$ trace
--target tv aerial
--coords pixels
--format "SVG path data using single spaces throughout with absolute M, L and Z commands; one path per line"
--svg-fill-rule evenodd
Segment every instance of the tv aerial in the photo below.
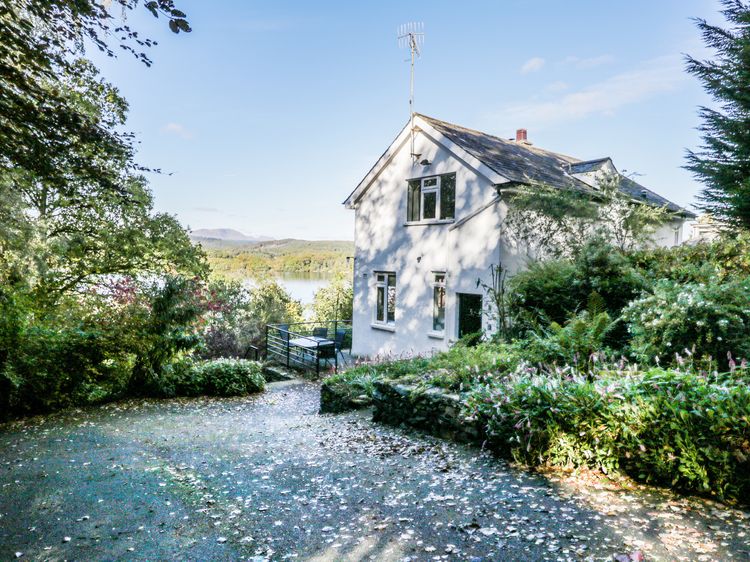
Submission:
M 414 154 L 414 139 L 415 135 L 414 124 L 414 79 L 415 59 L 421 56 L 421 48 L 424 43 L 424 23 L 420 22 L 410 22 L 399 26 L 397 30 L 398 43 L 400 48 L 408 48 L 410 51 L 410 87 L 409 106 L 411 137 L 411 154 L 416 160 L 420 155 Z

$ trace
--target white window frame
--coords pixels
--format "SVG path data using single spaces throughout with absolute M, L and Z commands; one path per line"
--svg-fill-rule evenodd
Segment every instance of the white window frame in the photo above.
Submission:
M 394 330 L 395 325 L 396 307 L 397 299 L 394 297 L 394 306 L 392 312 L 389 307 L 388 291 L 389 285 L 389 278 L 393 277 L 393 287 L 395 292 L 397 289 L 397 277 L 395 272 L 389 271 L 374 271 L 373 275 L 375 291 L 375 304 L 373 310 L 373 317 L 372 326 L 377 328 Z M 378 319 L 378 290 L 383 288 L 383 319 Z M 389 320 L 390 311 L 394 320 Z
M 440 216 L 441 212 L 440 190 L 441 184 L 441 179 L 439 175 L 421 178 L 420 182 L 420 222 L 437 222 L 442 220 Z M 435 216 L 431 218 L 425 218 L 424 214 L 425 206 L 425 193 L 435 193 Z M 435 186 L 425 186 L 425 181 L 435 180 Z
M 431 318 L 432 324 L 427 336 L 441 339 L 445 337 L 445 332 L 447 317 L 447 273 L 444 271 L 432 271 L 432 280 L 430 284 L 430 289 L 432 312 Z M 444 301 L 443 330 L 435 330 L 434 326 L 435 320 L 435 289 L 437 289 L 442 288 Z M 438 281 L 438 277 L 442 277 L 442 281 Z

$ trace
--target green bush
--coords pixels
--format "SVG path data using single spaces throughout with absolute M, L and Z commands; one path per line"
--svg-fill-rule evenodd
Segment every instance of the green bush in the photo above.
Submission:
M 703 284 L 682 284 L 666 280 L 659 282 L 655 287 L 653 293 L 631 303 L 623 313 L 632 337 L 631 345 L 634 353 L 640 360 L 651 362 L 656 356 L 667 362 L 681 361 L 687 349 L 698 359 L 710 357 L 723 370 L 729 366 L 729 352 L 735 357 L 750 358 L 750 278 L 726 281 L 713 281 Z
M 608 472 L 625 471 L 640 480 L 669 485 L 686 490 L 713 494 L 722 498 L 750 498 L 750 390 L 745 382 L 738 380 L 710 380 L 690 373 L 672 372 L 657 369 L 644 374 L 603 376 L 591 382 L 582 377 L 566 378 L 537 374 L 519 373 L 495 382 L 479 386 L 469 395 L 465 413 L 481 420 L 495 449 L 529 465 L 547 464 L 566 467 L 588 466 Z
M 372 398 L 375 380 L 391 380 L 428 387 L 439 387 L 455 392 L 467 391 L 470 387 L 489 378 L 498 377 L 514 370 L 519 363 L 519 356 L 511 346 L 493 343 L 482 343 L 472 347 L 455 346 L 446 352 L 439 353 L 430 358 L 419 357 L 396 361 L 373 364 L 362 364 L 330 376 L 323 382 L 327 393 L 337 396 L 340 401 L 345 402 L 362 397 Z
M 382 380 L 408 379 L 419 376 L 424 373 L 430 364 L 430 360 L 421 357 L 379 363 L 367 363 L 358 365 L 330 376 L 322 382 L 327 392 L 337 397 L 342 403 L 347 402 L 362 396 L 371 398 L 374 390 L 374 381 Z
M 578 281 L 585 291 L 578 307 L 585 308 L 592 292 L 598 294 L 602 300 L 606 311 L 613 317 L 617 317 L 624 306 L 650 286 L 646 278 L 630 262 L 626 253 L 600 239 L 596 238 L 587 242 L 575 259 Z
M 219 359 L 198 364 L 197 375 L 201 381 L 202 387 L 202 394 L 214 396 L 237 396 L 264 391 L 265 381 L 263 377 L 261 364 L 257 362 L 239 359 Z
M 154 395 L 162 398 L 183 397 L 196 397 L 204 394 L 204 384 L 199 362 L 190 357 L 183 357 L 164 367 L 159 380 L 158 390 Z
M 571 261 L 557 260 L 556 261 L 536 262 L 532 263 L 527 270 L 518 273 L 509 280 L 509 306 L 517 328 L 521 332 L 530 328 L 536 328 L 540 322 L 546 325 L 550 322 L 563 323 L 570 315 L 575 313 L 587 296 L 586 288 L 581 286 L 575 265 Z
M 590 372 L 601 359 L 612 354 L 605 344 L 608 335 L 617 324 L 603 309 L 603 305 L 597 293 L 592 293 L 588 310 L 583 311 L 570 319 L 562 326 L 554 322 L 545 330 L 539 330 L 530 334 L 526 339 L 514 342 L 513 346 L 519 357 L 532 364 L 570 365 L 580 370 Z
M 700 283 L 715 280 L 724 281 L 734 277 L 750 277 L 750 232 L 742 232 L 725 236 L 711 242 L 703 242 L 691 245 L 683 245 L 672 248 L 657 248 L 632 252 L 628 257 L 632 264 L 645 276 L 654 281 L 665 279 L 687 283 Z
M 587 303 L 593 294 L 600 295 L 605 310 L 616 319 L 625 305 L 651 286 L 646 277 L 633 266 L 624 252 L 599 239 L 593 239 L 586 243 L 573 260 L 560 260 L 534 263 L 525 271 L 519 273 L 510 280 L 510 312 L 515 324 L 517 335 L 523 336 L 551 323 L 562 325 L 587 307 Z M 623 328 L 616 327 L 609 334 L 608 343 L 617 347 L 626 336 Z
M 519 354 L 512 346 L 501 344 L 485 342 L 471 347 L 455 346 L 446 352 L 439 353 L 431 359 L 423 382 L 430 386 L 445 388 L 452 391 L 465 391 L 477 382 L 489 377 L 498 377 L 514 370 L 519 362 Z
M 111 336 L 98 331 L 78 329 L 55 329 L 44 327 L 30 327 L 17 334 L 15 348 L 2 366 L 0 373 L 0 386 L 7 389 L 0 398 L 0 418 L 40 413 L 75 405 L 86 405 L 121 396 L 127 386 L 134 360 L 134 356 L 120 350 Z
M 139 317 L 140 322 L 136 326 L 137 358 L 129 384 L 131 394 L 145 396 L 157 395 L 161 393 L 160 386 L 164 368 L 176 359 L 180 354 L 197 346 L 201 342 L 194 327 L 201 313 L 201 307 L 199 301 L 199 285 L 196 280 L 175 276 L 167 276 L 162 284 L 155 284 L 146 291 L 149 301 L 146 314 Z
M 154 395 L 163 398 L 180 397 L 217 396 L 227 397 L 232 396 L 239 396 L 263 391 L 265 387 L 265 380 L 262 374 L 262 367 L 260 363 L 241 359 L 222 359 L 202 361 L 197 361 L 189 357 L 184 357 L 165 367 L 158 381 Z

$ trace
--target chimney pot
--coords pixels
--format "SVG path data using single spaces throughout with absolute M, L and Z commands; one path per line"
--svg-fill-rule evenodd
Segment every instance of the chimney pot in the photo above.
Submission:
M 526 142 L 527 140 L 527 130 L 525 129 L 517 129 L 516 134 L 516 141 L 521 142 Z

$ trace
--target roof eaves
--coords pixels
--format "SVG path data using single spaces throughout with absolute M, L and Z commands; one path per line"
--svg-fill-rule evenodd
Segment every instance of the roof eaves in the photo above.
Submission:
M 359 183 L 346 199 L 344 200 L 343 205 L 348 209 L 352 209 L 354 205 L 364 192 L 375 179 L 383 168 L 396 154 L 405 140 L 398 142 L 404 133 L 408 128 L 410 123 L 408 121 L 392 142 Z

